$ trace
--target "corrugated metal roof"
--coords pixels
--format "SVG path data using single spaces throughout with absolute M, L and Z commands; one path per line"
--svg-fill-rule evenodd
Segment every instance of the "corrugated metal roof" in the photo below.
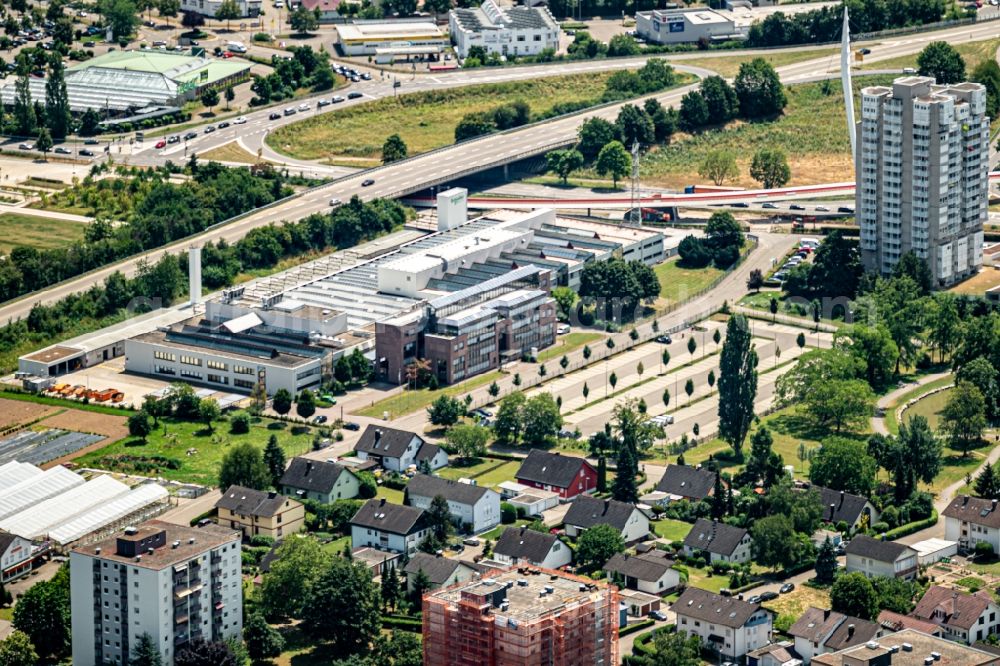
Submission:
M 129 492 L 128 486 L 108 475 L 101 475 L 85 483 L 9 516 L 0 521 L 0 529 L 27 539 L 36 539 L 46 534 L 51 528 L 87 512 L 94 507 L 110 501 Z
M 43 470 L 31 464 L 12 461 L 0 466 L 0 492 L 4 491 L 8 488 L 24 481 L 30 478 L 41 474 Z
M 57 466 L 8 488 L 0 494 L 0 519 L 5 518 L 17 512 L 85 483 L 83 477 L 61 466 Z
M 168 493 L 164 488 L 156 484 L 147 484 L 136 487 L 126 494 L 100 506 L 80 516 L 73 518 L 49 531 L 49 537 L 60 544 L 70 543 L 113 522 L 126 517 L 150 505 L 167 499 Z

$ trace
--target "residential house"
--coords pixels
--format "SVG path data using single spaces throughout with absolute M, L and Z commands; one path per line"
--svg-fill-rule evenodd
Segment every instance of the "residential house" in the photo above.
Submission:
M 792 641 L 782 641 L 764 646 L 748 653 L 746 659 L 747 666 L 802 666 L 803 661 L 795 652 Z
M 567 500 L 582 494 L 594 492 L 597 486 L 597 470 L 582 457 L 564 455 L 532 449 L 524 460 L 515 476 L 517 482 L 530 487 L 558 493 L 560 499 Z
M 298 0 L 299 5 L 315 13 L 320 24 L 331 23 L 336 22 L 341 16 L 339 12 L 339 7 L 342 0 Z
M 974 549 L 977 543 L 981 541 L 991 545 L 995 554 L 1000 552 L 1000 513 L 997 500 L 983 499 L 963 495 L 953 499 L 943 513 L 945 520 L 945 539 L 949 541 L 958 541 L 960 550 L 967 551 Z
M 824 509 L 822 517 L 824 521 L 835 526 L 843 522 L 852 530 L 871 525 L 878 522 L 880 514 L 868 499 L 860 496 L 819 486 L 814 485 L 805 489 L 805 491 L 816 490 L 819 494 Z
M 31 541 L 7 532 L 0 531 L 0 582 L 5 583 L 16 579 L 29 573 L 32 568 L 32 545 Z
M 579 495 L 571 502 L 564 518 L 565 531 L 568 536 L 575 538 L 591 527 L 600 524 L 609 524 L 620 532 L 625 543 L 634 543 L 649 536 L 649 519 L 645 512 L 634 505 L 614 500 L 602 500 L 586 495 Z
M 749 531 L 717 521 L 699 518 L 684 539 L 684 551 L 687 556 L 691 557 L 703 552 L 708 554 L 709 562 L 745 563 L 750 561 L 751 553 L 751 537 Z
M 384 499 L 375 498 L 368 501 L 361 507 L 351 520 L 351 528 L 352 544 L 354 548 L 369 546 L 374 548 L 413 555 L 421 542 L 430 531 L 423 510 L 409 506 L 402 506 L 388 502 Z
M 942 636 L 943 634 L 941 627 L 931 622 L 922 620 L 906 615 L 887 610 L 882 610 L 877 617 L 877 622 L 885 629 L 890 632 L 899 632 L 905 629 L 913 629 L 932 636 Z
M 423 462 L 432 471 L 448 465 L 447 453 L 438 446 L 426 442 L 417 434 L 380 425 L 368 425 L 355 447 L 357 457 L 363 461 L 372 460 L 388 471 L 404 472 L 412 466 L 420 467 Z
M 989 590 L 981 590 L 972 594 L 939 585 L 932 585 L 927 590 L 912 612 L 913 617 L 933 623 L 941 627 L 946 638 L 968 644 L 985 639 L 992 634 L 1000 634 L 1000 607 L 993 599 Z
M 388 570 L 397 568 L 402 562 L 402 554 L 377 549 L 369 547 L 361 547 L 352 549 L 351 558 L 356 562 L 360 562 L 368 567 L 373 578 L 385 574 Z
M 301 503 L 278 493 L 262 491 L 235 485 L 229 487 L 215 505 L 218 513 L 216 521 L 220 525 L 241 531 L 244 538 L 248 539 L 254 536 L 266 536 L 276 540 L 300 531 L 304 528 L 305 509 Z
M 850 541 L 846 549 L 846 572 L 858 571 L 870 577 L 879 576 L 909 580 L 915 578 L 918 570 L 917 552 L 908 546 L 891 541 L 884 541 L 860 534 Z
M 699 588 L 687 587 L 671 608 L 675 613 L 677 630 L 692 635 L 698 635 L 705 647 L 718 653 L 721 657 L 738 660 L 748 653 L 771 642 L 772 614 L 758 603 L 751 603 L 735 597 L 726 597 Z
M 816 655 L 834 652 L 875 639 L 888 632 L 879 624 L 826 609 L 808 607 L 787 632 L 794 640 L 795 652 L 806 666 Z
M 530 565 L 550 569 L 557 569 L 572 563 L 572 550 L 554 534 L 539 532 L 523 526 L 521 527 L 509 527 L 500 535 L 493 549 L 493 560 L 506 565 Z
M 340 499 L 351 499 L 357 497 L 359 492 L 359 479 L 350 469 L 333 462 L 296 457 L 292 460 L 279 482 L 282 494 L 302 500 L 309 499 L 328 504 Z
M 668 557 L 665 551 L 654 548 L 640 554 L 631 555 L 623 553 L 616 554 L 602 567 L 609 575 L 609 579 L 621 581 L 621 586 L 650 594 L 661 595 L 671 593 L 680 584 L 680 573 L 673 567 L 674 561 Z
M 445 498 L 454 523 L 465 531 L 477 534 L 492 529 L 500 524 L 500 495 L 494 490 L 484 487 L 423 474 L 415 474 L 409 482 L 404 493 L 404 503 L 425 510 L 429 509 L 434 498 L 439 495 Z
M 687 500 L 695 502 L 707 499 L 713 494 L 716 477 L 716 473 L 705 468 L 682 465 L 668 465 L 663 476 L 657 484 L 654 490 L 667 494 L 670 501 Z
M 406 574 L 406 591 L 412 594 L 414 590 L 414 584 L 419 572 L 423 572 L 430 584 L 430 590 L 469 580 L 479 571 L 468 563 L 457 559 L 436 555 L 419 552 L 413 555 L 402 571 Z

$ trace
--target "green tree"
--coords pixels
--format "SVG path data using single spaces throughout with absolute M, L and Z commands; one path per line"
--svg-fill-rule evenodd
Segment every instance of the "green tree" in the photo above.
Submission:
M 28 635 L 21 631 L 15 629 L 9 636 L 0 642 L 0 666 L 34 666 L 39 662 L 39 657 Z M 149 666 L 160 666 L 158 662 Z M 129 663 L 136 664 L 134 659 Z
M 578 142 L 577 149 L 588 161 L 596 158 L 603 147 L 616 139 L 616 130 L 613 124 L 601 118 L 590 118 L 580 125 L 578 132 Z
M 446 436 L 447 442 L 462 459 L 471 459 L 485 455 L 490 436 L 489 429 L 481 426 L 469 424 L 459 424 L 451 427 Z
M 45 118 L 48 129 L 52 137 L 60 140 L 65 138 L 70 131 L 71 121 L 70 107 L 65 79 L 62 57 L 54 56 L 49 59 L 48 77 L 46 81 L 46 87 Z
M 448 428 L 456 424 L 466 412 L 465 405 L 458 399 L 445 395 L 441 395 L 427 408 L 428 418 L 432 424 Z
M 23 137 L 35 136 L 37 132 L 37 118 L 34 105 L 30 91 L 29 78 L 30 69 L 27 57 L 18 57 L 18 75 L 15 85 L 15 98 L 13 112 L 16 134 Z
M 435 551 L 446 545 L 448 539 L 454 532 L 454 519 L 450 511 L 447 499 L 440 495 L 436 495 L 432 500 L 429 507 L 426 512 L 427 523 L 431 532 L 431 536 L 435 542 L 435 546 L 431 552 Z
M 689 92 L 682 97 L 678 118 L 680 128 L 688 132 L 693 133 L 698 131 L 709 124 L 713 118 L 710 115 L 707 103 L 701 92 L 695 90 Z
M 790 181 L 791 173 L 785 153 L 779 149 L 762 148 L 755 153 L 752 159 L 750 170 L 751 177 L 760 182 L 764 189 L 770 189 L 782 187 Z
M 874 446 L 871 439 L 868 445 L 868 451 L 882 467 L 892 476 L 894 484 L 894 495 L 898 506 L 904 504 L 917 488 L 918 482 L 931 483 L 941 470 L 943 449 L 941 441 L 936 437 L 924 416 L 916 415 L 899 424 L 899 437 L 884 438 Z
M 962 450 L 964 458 L 968 456 L 969 449 L 981 441 L 983 432 L 986 426 L 986 409 L 985 400 L 980 390 L 968 382 L 960 381 L 950 393 L 944 408 L 941 412 L 941 426 L 949 440 L 951 448 Z
M 585 530 L 577 542 L 577 561 L 584 569 L 596 570 L 603 566 L 614 554 L 623 552 L 625 544 L 619 530 L 607 524 L 599 524 Z
M 182 26 L 196 33 L 200 33 L 199 28 L 205 25 L 205 17 L 200 13 L 192 11 L 184 11 L 182 15 Z
M 996 420 L 998 416 L 998 402 L 1000 402 L 1000 384 L 998 384 L 998 372 L 986 357 L 978 357 L 959 368 L 955 378 L 957 382 L 968 382 L 977 388 L 983 396 L 986 407 L 986 413 L 988 420 Z
M 831 605 L 833 611 L 857 617 L 866 620 L 872 620 L 879 612 L 877 595 L 871 582 L 861 571 L 840 575 L 831 587 Z
M 939 358 L 943 361 L 946 352 L 951 352 L 959 340 L 960 328 L 960 320 L 956 300 L 953 294 L 946 292 L 938 292 L 933 295 L 931 301 L 927 318 L 929 329 L 927 336 L 930 343 L 938 350 Z
M 218 420 L 221 416 L 221 410 L 218 404 L 214 399 L 208 398 L 200 399 L 199 406 L 199 418 L 206 426 L 210 433 L 214 432 L 213 421 Z
M 308 389 L 303 389 L 298 396 L 296 403 L 296 413 L 302 418 L 307 419 L 315 414 L 316 408 L 316 402 L 314 393 Z
M 552 289 L 551 294 L 557 305 L 561 317 L 567 320 L 570 319 L 574 307 L 578 299 L 576 292 L 568 287 L 556 287 Z
M 706 103 L 710 118 L 716 123 L 723 124 L 739 115 L 739 100 L 735 91 L 722 76 L 715 75 L 702 79 L 700 86 L 700 91 Z
M 935 41 L 928 44 L 920 53 L 917 59 L 918 71 L 920 75 L 934 77 L 938 84 L 951 84 L 965 81 L 965 62 L 956 49 L 946 41 Z
M 1000 113 L 1000 65 L 992 58 L 987 58 L 980 61 L 969 76 L 970 80 L 981 84 L 986 88 L 987 97 L 986 114 L 992 118 L 996 118 Z
M 832 584 L 835 580 L 838 563 L 835 549 L 829 537 L 825 537 L 823 544 L 818 549 L 815 566 L 816 576 L 816 582 L 825 585 Z
M 220 465 L 219 478 L 219 487 L 224 490 L 234 485 L 260 490 L 267 489 L 271 484 L 271 476 L 258 448 L 248 442 L 231 447 L 224 455 Z
M 272 409 L 278 414 L 283 416 L 289 413 L 291 409 L 293 401 L 293 395 L 286 389 L 283 388 L 276 391 L 272 399 Z
M 727 180 L 732 180 L 738 178 L 739 172 L 735 156 L 732 152 L 723 150 L 714 150 L 708 154 L 699 168 L 699 175 L 704 178 L 710 178 L 715 185 L 720 186 Z
M 554 439 L 562 425 L 563 421 L 558 404 L 550 393 L 546 392 L 536 395 L 526 400 L 521 410 L 524 443 L 531 447 L 543 447 Z
M 386 138 L 382 148 L 382 163 L 386 164 L 404 159 L 408 156 L 408 147 L 399 134 L 395 133 Z
M 421 642 L 416 635 L 405 631 L 393 631 L 390 636 L 380 635 L 377 639 L 373 652 L 373 661 L 372 666 L 423 666 L 423 655 Z
M 617 34 L 609 39 L 607 53 L 608 57 L 630 56 L 639 54 L 641 49 L 635 38 L 630 35 L 624 34 Z
M 742 446 L 754 417 L 753 409 L 757 391 L 757 369 L 758 357 L 752 346 L 750 330 L 746 318 L 741 315 L 730 316 L 727 326 L 727 331 L 720 358 L 719 395 L 719 434 L 732 448 L 737 456 L 741 455 Z
M 280 480 L 284 473 L 286 465 L 286 460 L 284 452 L 278 442 L 276 434 L 271 434 L 263 453 L 263 460 L 269 472 L 272 486 L 277 489 L 280 489 Z
M 520 439 L 523 428 L 523 422 L 521 414 L 526 399 L 522 392 L 516 391 L 504 397 L 500 403 L 493 426 L 494 434 L 498 443 L 505 445 L 516 445 Z
M 631 156 L 624 146 L 618 141 L 612 141 L 600 149 L 595 165 L 595 169 L 600 176 L 611 175 L 614 187 L 617 187 L 618 180 L 630 172 L 632 164 Z
M 79 131 L 79 134 L 83 136 L 91 136 L 99 132 L 100 117 L 96 110 L 88 108 L 81 117 L 81 123 Z
M 189 643 L 178 651 L 173 666 L 244 666 L 234 653 L 232 645 L 227 642 L 210 642 L 200 639 Z
M 370 571 L 366 565 L 342 558 L 336 558 L 316 582 L 304 605 L 302 627 L 307 635 L 317 638 L 322 637 L 330 647 L 331 653 L 347 655 L 365 653 L 379 634 L 381 623 L 379 593 L 374 584 Z
M 862 496 L 869 496 L 875 488 L 876 462 L 868 453 L 866 444 L 858 441 L 836 437 L 825 439 L 812 460 L 809 472 L 810 481 L 817 485 Z
M 138 26 L 140 21 L 136 4 L 131 0 L 99 0 L 98 5 L 98 10 L 103 16 L 105 20 L 105 25 L 112 29 L 113 36 L 117 40 L 130 38 Z
M 224 98 L 226 102 L 226 110 L 230 109 L 231 102 L 235 100 L 235 92 L 233 86 L 229 84 L 224 90 Z
M 933 277 L 927 262 L 918 256 L 914 251 L 910 250 L 902 254 L 894 269 L 892 274 L 894 278 L 908 277 L 915 283 L 921 296 L 929 296 L 933 288 Z
M 454 131 L 455 137 L 455 141 L 458 142 L 495 132 L 496 126 L 492 114 L 480 112 L 476 112 L 467 114 L 461 118 Z
M 644 110 L 633 104 L 625 104 L 620 110 L 615 122 L 618 138 L 627 149 L 631 149 L 634 143 L 638 142 L 641 147 L 650 146 L 655 140 L 655 129 L 651 118 L 646 114 Z
M 399 578 L 395 566 L 390 566 L 386 572 L 382 574 L 380 587 L 381 599 L 384 608 L 393 613 L 402 597 L 402 591 Z
M 230 417 L 230 432 L 233 434 L 245 434 L 249 433 L 251 422 L 250 415 L 245 411 L 238 411 Z
M 701 657 L 701 640 L 698 635 L 680 631 L 662 631 L 654 634 L 653 647 L 650 664 L 654 666 L 699 666 L 703 663 Z
M 988 464 L 984 464 L 981 472 L 975 479 L 974 486 L 975 496 L 980 498 L 993 499 L 1000 498 L 1000 478 L 994 465 Z
M 58 661 L 68 653 L 71 643 L 70 602 L 70 586 L 68 565 L 63 565 L 52 580 L 36 583 L 23 593 L 14 608 L 12 622 L 13 628 L 26 634 L 40 658 Z
M 241 11 L 236 0 L 223 0 L 215 11 L 215 19 L 226 21 L 226 29 L 230 31 L 230 23 L 232 19 L 236 19 L 241 17 Z
M 546 156 L 547 168 L 551 171 L 555 172 L 561 179 L 564 185 L 568 184 L 568 177 L 570 173 L 580 168 L 584 165 L 584 157 L 578 150 L 573 149 L 560 150 L 550 151 Z
M 269 619 L 275 620 L 302 617 L 307 600 L 311 598 L 314 585 L 328 568 L 335 556 L 324 549 L 316 539 L 311 537 L 285 539 L 277 550 L 269 571 L 263 577 L 260 599 L 261 608 Z
M 891 381 L 894 368 L 898 361 L 899 355 L 898 348 L 889 329 L 882 325 L 868 326 L 861 323 L 838 330 L 834 337 L 834 346 L 850 353 L 864 365 L 864 377 L 873 390 L 884 390 Z
M 210 87 L 203 90 L 200 96 L 201 103 L 208 108 L 210 112 L 220 101 L 220 96 L 218 90 Z
M 751 530 L 753 559 L 757 564 L 774 568 L 788 568 L 798 563 L 802 553 L 801 543 L 796 533 L 791 519 L 785 515 L 770 515 L 754 521 Z
M 47 161 L 47 154 L 52 150 L 54 143 L 50 133 L 47 127 L 41 127 L 39 130 L 35 146 L 36 149 L 43 153 L 43 159 Z
M 488 394 L 493 398 L 497 398 L 500 392 L 500 388 L 496 381 L 492 381 L 488 388 Z
M 258 612 L 250 612 L 247 617 L 243 629 L 243 636 L 249 656 L 255 662 L 267 660 L 280 655 L 284 648 L 284 640 L 281 633 L 268 624 L 262 613 Z
M 152 431 L 152 426 L 150 422 L 149 414 L 145 410 L 141 410 L 132 414 L 128 419 L 128 427 L 130 436 L 140 438 L 145 443 L 147 438 Z
M 772 65 L 763 58 L 758 57 L 749 62 L 742 63 L 734 82 L 734 88 L 738 102 L 740 115 L 749 119 L 757 119 L 774 116 L 781 113 L 787 103 L 784 87 Z

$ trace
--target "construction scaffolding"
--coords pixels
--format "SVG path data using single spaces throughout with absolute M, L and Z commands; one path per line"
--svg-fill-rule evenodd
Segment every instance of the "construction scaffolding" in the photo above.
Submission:
M 611 666 L 618 663 L 618 619 L 619 597 L 616 587 L 561 572 L 533 567 L 489 571 L 481 577 L 424 595 L 423 604 L 424 663 L 445 666 L 573 666 L 592 665 Z

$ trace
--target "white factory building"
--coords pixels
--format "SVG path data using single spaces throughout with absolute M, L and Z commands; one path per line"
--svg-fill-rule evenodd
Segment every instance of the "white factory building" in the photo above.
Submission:
M 744 39 L 745 35 L 737 26 L 733 18 L 721 12 L 706 8 L 654 10 L 636 13 L 636 33 L 649 43 L 662 44 L 692 43 L 706 40 L 711 42 Z
M 214 18 L 225 0 L 181 0 L 180 8 L 182 12 L 192 12 L 200 14 L 207 17 Z M 261 8 L 261 0 L 235 0 L 236 5 L 240 12 L 241 17 L 259 17 Z
M 485 0 L 479 7 L 470 9 L 456 8 L 449 12 L 449 30 L 456 52 L 461 59 L 466 58 L 472 46 L 481 46 L 488 52 L 506 56 L 526 56 L 537 55 L 546 49 L 558 50 L 561 31 L 558 23 L 546 6 L 529 7 L 525 6 L 503 7 L 495 0 Z
M 381 53 L 418 54 L 439 53 L 450 45 L 449 39 L 433 21 L 424 20 L 418 21 L 392 20 L 390 21 L 358 21 L 337 26 L 337 45 L 343 55 L 350 56 L 375 55 Z

